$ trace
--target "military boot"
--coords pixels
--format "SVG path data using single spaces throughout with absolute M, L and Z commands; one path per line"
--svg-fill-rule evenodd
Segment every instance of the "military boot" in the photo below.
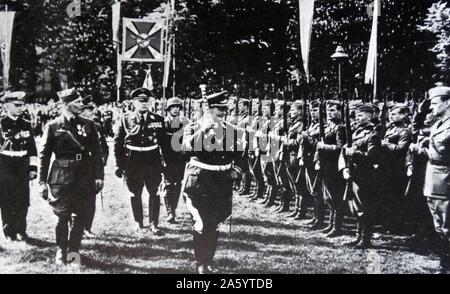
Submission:
M 335 215 L 333 210 L 331 209 L 330 211 L 329 224 L 325 229 L 321 230 L 321 233 L 325 234 L 326 235 L 327 235 L 333 230 L 334 226 L 334 215 Z
M 355 240 L 348 242 L 346 242 L 342 245 L 346 246 L 353 247 L 360 243 L 362 239 L 362 229 L 361 225 L 358 224 L 357 232 L 357 236 Z

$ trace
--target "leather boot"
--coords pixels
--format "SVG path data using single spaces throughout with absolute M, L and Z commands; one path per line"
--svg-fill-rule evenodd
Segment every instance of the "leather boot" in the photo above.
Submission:
M 440 259 L 439 274 L 450 274 L 450 253 L 445 253 L 441 255 Z
M 331 209 L 330 209 L 329 224 L 326 228 L 321 231 L 321 233 L 325 234 L 326 235 L 327 235 L 333 230 L 334 226 L 334 211 Z
M 372 235 L 370 230 L 368 226 L 364 223 L 362 226 L 362 236 L 361 241 L 354 247 L 357 249 L 366 249 L 370 247 L 371 247 L 371 241 Z
M 263 195 L 263 199 L 262 199 L 256 202 L 259 204 L 263 204 L 263 205 L 267 203 L 269 201 L 270 197 L 270 195 L 272 188 L 271 186 L 267 186 L 267 187 Z
M 264 207 L 271 207 L 275 205 L 275 200 L 277 192 L 276 187 L 271 187 L 270 194 L 269 192 L 268 200 L 264 205 Z
M 307 219 L 306 210 L 300 208 L 298 211 L 297 215 L 294 218 L 294 220 L 303 220 Z
M 313 225 L 308 228 L 311 230 L 318 230 L 323 229 L 324 224 L 323 220 L 316 219 L 316 221 Z
M 346 242 L 342 245 L 346 246 L 353 247 L 360 243 L 362 239 L 362 228 L 360 224 L 358 224 L 357 232 L 357 236 L 355 240 L 348 242 Z

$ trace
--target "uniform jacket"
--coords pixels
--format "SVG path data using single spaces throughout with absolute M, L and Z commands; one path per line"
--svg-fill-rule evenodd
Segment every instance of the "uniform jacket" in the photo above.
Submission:
M 434 126 L 431 129 L 429 147 L 428 149 L 422 149 L 422 152 L 428 156 L 428 162 L 425 179 L 424 190 L 424 195 L 428 197 L 450 199 L 450 117 L 443 120 L 436 122 Z
M 123 116 L 118 124 L 118 128 L 115 135 L 114 142 L 114 152 L 116 159 L 117 168 L 124 170 L 125 168 L 131 153 L 127 146 L 140 147 L 138 148 L 154 147 L 158 147 L 158 148 L 146 153 L 149 160 L 161 161 L 161 152 L 159 148 L 164 140 L 166 135 L 164 119 L 163 117 L 151 112 L 146 112 L 143 118 L 137 112 L 131 112 Z
M 80 117 L 73 118 L 73 122 L 69 122 L 64 115 L 60 115 L 59 117 L 49 123 L 46 127 L 42 140 L 42 148 L 39 155 L 39 163 L 40 171 L 39 178 L 40 182 L 48 183 L 50 187 L 55 186 L 68 186 L 79 179 L 74 177 L 75 174 L 90 179 L 92 183 L 95 179 L 104 179 L 104 171 L 98 132 L 94 122 Z M 53 154 L 56 156 L 49 173 L 50 160 Z
M 166 164 L 170 165 L 171 163 L 178 164 L 184 164 L 185 160 L 185 157 L 182 152 L 181 148 L 183 137 L 183 129 L 189 122 L 183 118 L 179 117 L 175 118 L 169 115 L 164 118 L 166 134 L 162 148 L 164 157 Z M 177 146 L 171 146 L 175 144 Z
M 212 165 L 227 165 L 233 162 L 233 160 L 242 154 L 242 141 L 237 142 L 239 146 L 235 146 L 236 140 L 230 140 L 227 144 L 227 127 L 229 132 L 235 132 L 234 137 L 236 139 L 236 128 L 232 125 L 225 122 L 220 126 L 205 133 L 200 131 L 200 124 L 204 118 L 201 118 L 198 122 L 194 122 L 187 125 L 184 131 L 183 142 L 183 151 L 192 158 L 200 162 Z M 239 147 L 236 151 L 235 147 Z
M 359 179 L 370 180 L 370 177 L 373 177 L 373 173 L 379 166 L 381 147 L 381 142 L 372 124 L 366 124 L 368 125 L 357 127 L 352 135 L 353 141 L 353 147 L 355 148 L 355 152 L 352 158 L 352 161 L 354 166 L 353 175 L 355 179 Z
M 346 131 L 345 126 L 341 124 L 329 123 L 325 129 L 324 148 L 320 150 L 316 153 L 317 158 L 315 159 L 320 161 L 320 165 L 322 174 L 338 174 L 338 161 L 340 153 L 342 148 L 346 143 Z
M 29 169 L 23 171 L 25 176 L 28 177 L 29 171 L 37 171 L 37 153 L 36 146 L 31 124 L 30 122 L 22 118 L 14 120 L 7 116 L 0 120 L 0 153 L 4 151 L 23 151 L 27 153 L 23 158 L 24 160 L 29 161 Z M 3 157 L 0 166 L 0 176 L 18 176 L 17 171 L 18 167 L 10 160 L 12 157 Z M 11 161 L 11 165 L 7 162 Z

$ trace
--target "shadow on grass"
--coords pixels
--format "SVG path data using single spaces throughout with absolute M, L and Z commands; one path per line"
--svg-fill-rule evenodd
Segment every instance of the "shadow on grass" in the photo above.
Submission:
M 55 246 L 55 244 L 47 241 L 33 238 L 28 238 L 27 243 L 29 245 L 34 246 L 40 248 L 47 248 Z
M 182 269 L 158 267 L 157 265 L 154 267 L 139 267 L 131 265 L 127 263 L 115 262 L 106 262 L 94 259 L 87 257 L 83 257 L 83 266 L 89 269 L 98 270 L 103 272 L 112 273 L 130 273 L 151 274 L 193 274 L 193 269 L 186 268 Z

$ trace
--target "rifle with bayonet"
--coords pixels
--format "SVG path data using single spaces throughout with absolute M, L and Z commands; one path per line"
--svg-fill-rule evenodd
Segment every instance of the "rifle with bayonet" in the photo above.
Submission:
M 412 144 L 419 144 L 419 136 L 421 131 L 425 126 L 425 121 L 427 116 L 430 112 L 431 101 L 427 98 L 428 92 L 423 100 L 418 107 L 414 107 L 412 126 Z M 409 160 L 407 168 L 408 183 L 405 192 L 405 198 L 409 195 L 411 191 L 416 173 L 416 169 L 417 155 L 413 153 L 409 153 Z
M 308 97 L 306 93 L 303 93 L 302 98 L 303 102 L 302 107 L 302 133 L 307 131 L 310 123 L 310 121 L 308 118 L 309 113 L 308 102 Z M 301 138 L 299 142 L 299 147 L 297 155 L 297 159 L 299 160 L 299 164 L 300 168 L 296 177 L 295 182 L 296 183 L 298 183 L 303 169 L 305 165 L 303 155 L 304 150 L 303 143 L 304 145 L 303 138 Z

